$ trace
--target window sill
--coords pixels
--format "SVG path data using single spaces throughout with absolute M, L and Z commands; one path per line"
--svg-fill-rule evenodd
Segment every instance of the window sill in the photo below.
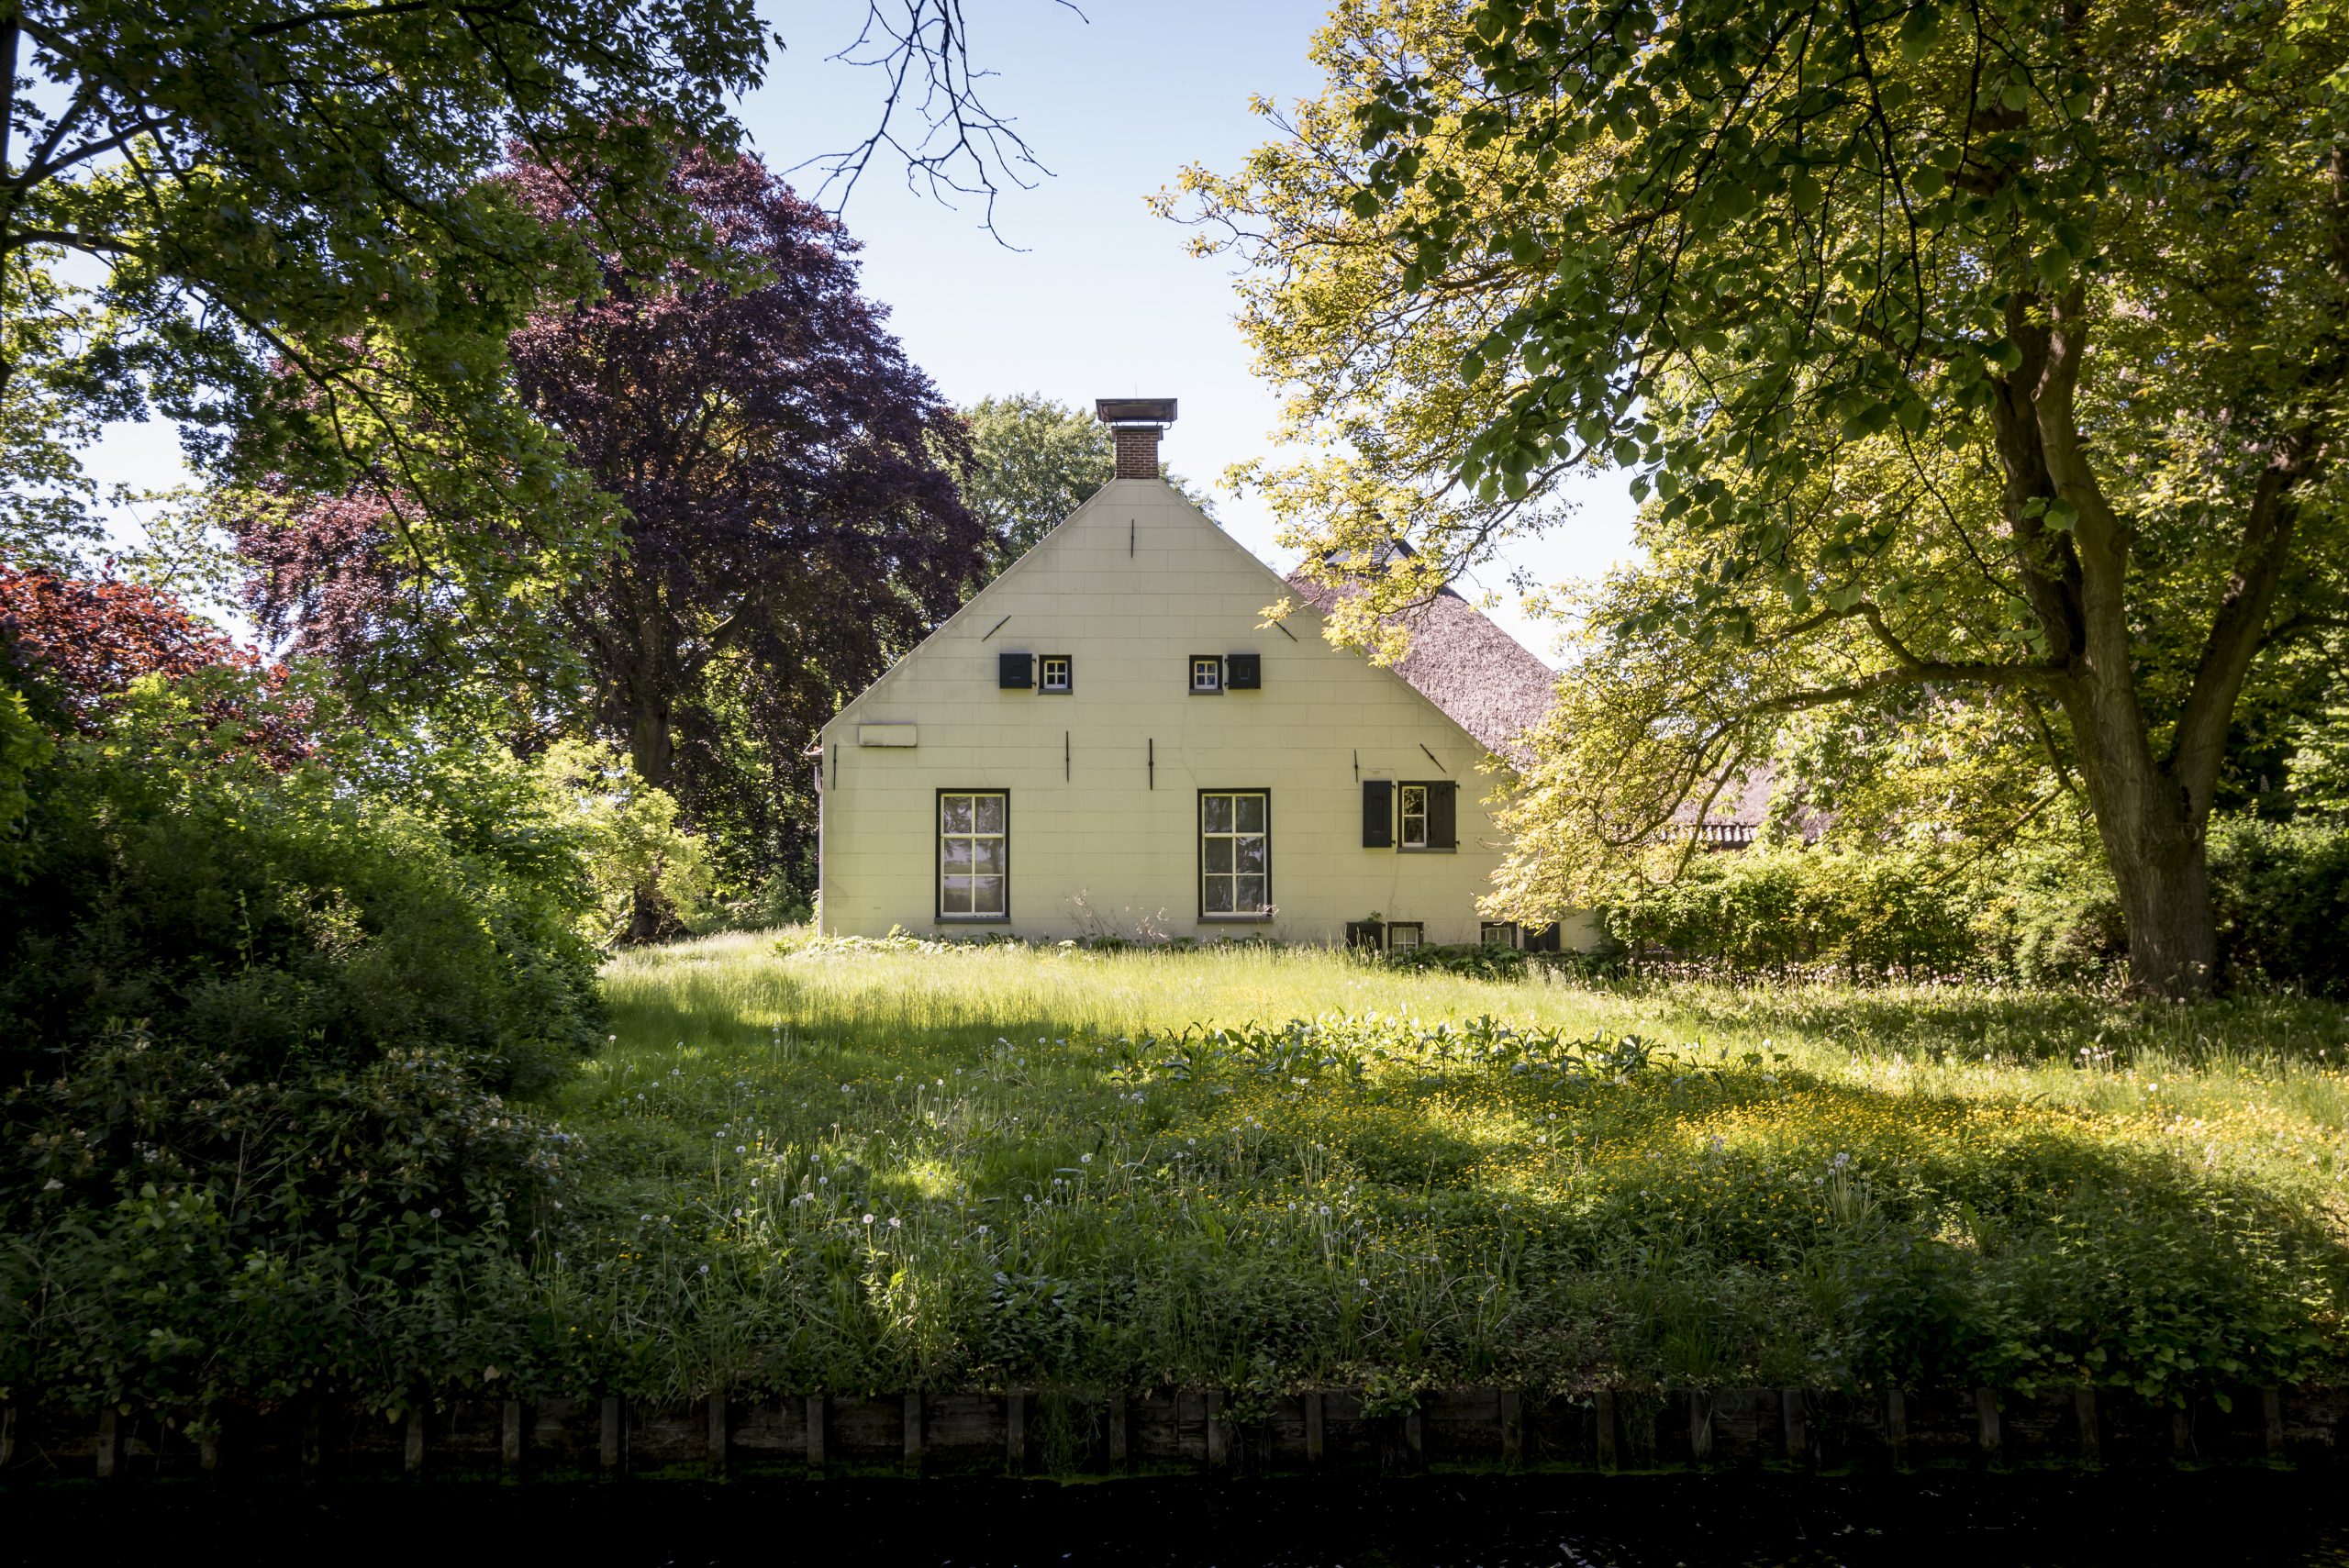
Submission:
M 1458 851 L 1457 846 L 1443 848 L 1402 845 L 1397 847 L 1397 852 L 1403 854 L 1456 854 Z
M 1204 913 L 1198 917 L 1199 923 L 1219 925 L 1232 924 L 1270 924 L 1277 917 L 1272 912 L 1258 914 L 1224 914 Z
M 940 914 L 935 918 L 939 924 L 958 926 L 966 925 L 1007 925 L 1011 923 L 1008 915 L 952 915 Z

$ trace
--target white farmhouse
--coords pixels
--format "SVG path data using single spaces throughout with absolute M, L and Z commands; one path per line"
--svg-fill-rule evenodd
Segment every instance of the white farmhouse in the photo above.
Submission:
M 1553 675 L 1538 660 L 1455 595 L 1413 617 L 1413 651 L 1393 671 L 1325 641 L 1313 585 L 1285 582 L 1158 477 L 1157 441 L 1174 400 L 1103 400 L 1098 415 L 1116 428 L 1117 476 L 835 717 L 820 734 L 820 926 L 828 935 L 1000 931 L 1026 939 L 1262 937 L 1287 942 L 1557 944 L 1558 927 L 1531 931 L 1481 920 L 1476 903 L 1503 853 L 1486 800 L 1496 778 L 1482 766 L 1548 708 Z M 1265 607 L 1286 595 L 1302 606 L 1279 625 L 1264 625 Z

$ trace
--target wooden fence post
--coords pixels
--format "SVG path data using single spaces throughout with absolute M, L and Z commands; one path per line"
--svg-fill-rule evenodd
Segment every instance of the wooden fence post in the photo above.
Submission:
M 1228 1424 L 1223 1418 L 1225 1392 L 1218 1388 L 1208 1388 L 1204 1395 L 1206 1427 L 1206 1454 L 1208 1469 L 1219 1474 L 1230 1467 L 1230 1436 Z
M 1108 1404 L 1108 1462 L 1113 1469 L 1122 1470 L 1129 1465 L 1130 1419 L 1129 1399 L 1126 1392 L 1121 1389 L 1110 1394 Z
M 503 1403 L 501 1413 L 500 1454 L 501 1467 L 506 1480 L 518 1479 L 523 1458 L 524 1439 L 522 1405 L 518 1400 L 507 1400 Z
M 2279 1462 L 2286 1457 L 2280 1390 L 2271 1387 L 2261 1390 L 2264 1427 L 2264 1448 L 2266 1455 L 2271 1462 Z
M 730 1446 L 730 1413 L 728 1396 L 722 1392 L 715 1392 L 707 1396 L 706 1419 L 706 1460 L 714 1475 L 724 1476 L 729 1461 Z
M 623 1462 L 625 1419 L 622 1401 L 617 1396 L 606 1396 L 600 1403 L 599 1458 L 602 1473 L 607 1480 L 619 1475 Z
M 1616 1395 L 1610 1390 L 1599 1390 L 1596 1396 L 1597 1443 L 1598 1462 L 1603 1470 L 1614 1471 L 1618 1466 Z
M 806 1435 L 805 1452 L 807 1468 L 813 1473 L 821 1473 L 826 1463 L 826 1432 L 828 1404 L 828 1396 L 820 1392 L 807 1396 L 806 1400 Z
M 1798 1465 L 1808 1464 L 1810 1456 L 1807 1427 L 1806 1394 L 1800 1389 L 1781 1390 L 1782 1422 L 1786 1452 L 1788 1462 Z
M 1013 1474 L 1024 1473 L 1027 1466 L 1027 1397 L 1023 1392 L 1012 1392 L 1006 1395 L 1006 1459 L 1008 1471 Z
M 1904 1391 L 1896 1386 L 1887 1391 L 1887 1405 L 1886 1437 L 1896 1468 L 1906 1468 L 1908 1435 Z
M 95 1445 L 95 1470 L 98 1480 L 108 1482 L 117 1475 L 118 1414 L 113 1407 L 106 1407 L 99 1415 Z
M 1325 1455 L 1325 1407 L 1323 1392 L 1312 1389 L 1302 1396 L 1306 1460 L 1309 1465 L 1319 1465 Z
M 1688 1427 L 1693 1463 L 1700 1465 L 1709 1463 L 1712 1456 L 1714 1418 L 1712 1396 L 1709 1391 L 1693 1389 L 1687 1395 Z
M 2078 1440 L 2078 1459 L 2085 1467 L 2099 1467 L 2101 1460 L 2101 1438 L 2097 1396 L 2094 1388 L 2084 1386 L 2076 1389 L 2074 1398 Z
M 1522 1425 L 1521 1395 L 1516 1388 L 1499 1390 L 1498 1400 L 1502 1463 L 1513 1469 L 1522 1462 Z
M 2002 1430 L 1996 1392 L 1986 1386 L 1976 1388 L 1976 1398 L 1979 1448 L 1985 1462 L 1992 1466 L 1999 1465 L 2002 1456 Z
M 924 1466 L 924 1396 L 917 1391 L 904 1394 L 902 1404 L 902 1427 L 904 1467 L 907 1474 L 918 1476 Z
M 403 1458 L 403 1472 L 410 1478 L 420 1477 L 424 1466 L 427 1419 L 425 1407 L 419 1404 L 410 1408 L 406 1418 Z

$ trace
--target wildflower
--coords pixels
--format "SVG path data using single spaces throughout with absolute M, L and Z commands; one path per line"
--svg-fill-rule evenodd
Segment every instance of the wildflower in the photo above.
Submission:
M 893 1216 L 889 1218 L 888 1223 L 890 1229 L 895 1229 L 901 1228 L 902 1221 L 900 1218 Z
M 1080 1162 L 1084 1164 L 1088 1164 L 1092 1162 L 1094 1159 L 1094 1155 L 1089 1152 L 1080 1155 Z
M 441 1210 L 438 1207 L 433 1207 L 429 1212 L 429 1217 L 436 1220 L 441 1217 Z
M 866 1226 L 870 1226 L 874 1222 L 875 1217 L 873 1213 L 868 1212 L 862 1215 L 862 1223 Z

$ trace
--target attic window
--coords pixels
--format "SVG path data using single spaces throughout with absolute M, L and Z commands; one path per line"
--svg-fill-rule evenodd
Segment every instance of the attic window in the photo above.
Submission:
M 1190 690 L 1195 695 L 1220 693 L 1223 689 L 1222 661 L 1219 655 L 1195 655 L 1189 659 Z
M 1456 850 L 1456 785 L 1449 780 L 1403 784 L 1397 787 L 1399 825 L 1398 848 L 1408 851 L 1445 851 Z
M 1069 655 L 1043 655 L 1040 660 L 1040 689 L 1046 694 L 1067 694 L 1072 691 L 1073 662 Z

